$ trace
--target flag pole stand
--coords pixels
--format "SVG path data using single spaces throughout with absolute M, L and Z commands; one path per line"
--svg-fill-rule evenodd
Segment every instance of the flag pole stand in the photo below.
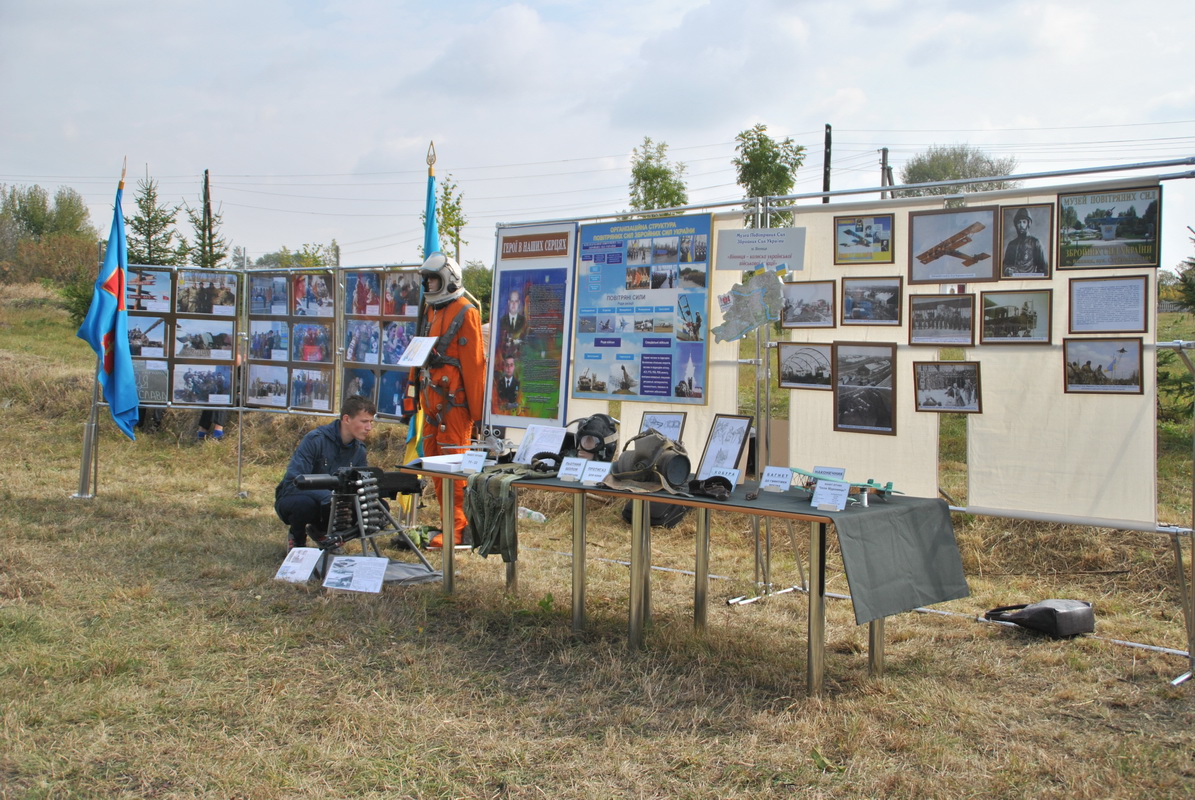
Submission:
M 96 442 L 98 423 L 99 389 L 98 371 L 102 366 L 97 356 L 97 374 L 93 382 L 93 392 L 89 415 L 84 427 L 78 491 L 70 497 L 74 499 L 94 499 L 93 482 L 93 472 L 98 478 L 98 450 Z

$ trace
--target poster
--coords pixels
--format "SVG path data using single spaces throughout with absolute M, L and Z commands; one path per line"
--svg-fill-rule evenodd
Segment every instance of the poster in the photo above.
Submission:
M 707 349 L 709 309 L 708 279 L 711 217 L 707 214 L 622 221 L 581 227 L 576 334 L 576 361 L 571 392 L 576 398 L 704 404 L 708 354 Z
M 1059 240 L 1059 268 L 1067 269 L 1159 266 L 1158 234 L 1161 210 L 1161 186 L 1152 187 L 1112 190 L 1081 194 L 1059 194 L 1058 234 Z
M 487 417 L 492 424 L 523 427 L 533 422 L 549 422 L 560 427 L 565 423 L 569 333 L 571 323 L 576 224 L 566 224 L 514 227 L 499 230 L 491 314 L 491 330 L 486 402 Z

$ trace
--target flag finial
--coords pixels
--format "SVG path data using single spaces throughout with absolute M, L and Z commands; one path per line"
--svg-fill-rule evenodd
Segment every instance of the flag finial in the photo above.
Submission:
M 434 141 L 430 142 L 426 160 L 429 168 L 433 168 L 436 161 L 436 154 L 434 146 Z

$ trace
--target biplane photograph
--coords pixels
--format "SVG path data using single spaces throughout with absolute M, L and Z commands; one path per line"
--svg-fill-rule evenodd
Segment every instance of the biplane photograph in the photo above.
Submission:
M 1035 290 L 1031 291 L 996 291 L 980 293 L 983 312 L 980 333 L 980 344 L 1049 344 L 1051 340 L 1051 290 Z
M 834 217 L 835 237 L 834 265 L 871 264 L 894 264 L 893 233 L 894 215 L 889 214 L 870 216 Z
M 995 252 L 997 245 L 997 207 L 968 208 L 909 212 L 909 284 L 997 281 Z

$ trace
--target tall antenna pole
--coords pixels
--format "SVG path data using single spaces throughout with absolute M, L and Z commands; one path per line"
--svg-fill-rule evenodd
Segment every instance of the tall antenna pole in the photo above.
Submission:
M 831 159 L 832 129 L 830 124 L 825 124 L 824 147 L 823 180 L 823 192 L 830 192 Z M 822 199 L 822 203 L 829 203 L 830 199 L 828 195 L 824 195 Z

